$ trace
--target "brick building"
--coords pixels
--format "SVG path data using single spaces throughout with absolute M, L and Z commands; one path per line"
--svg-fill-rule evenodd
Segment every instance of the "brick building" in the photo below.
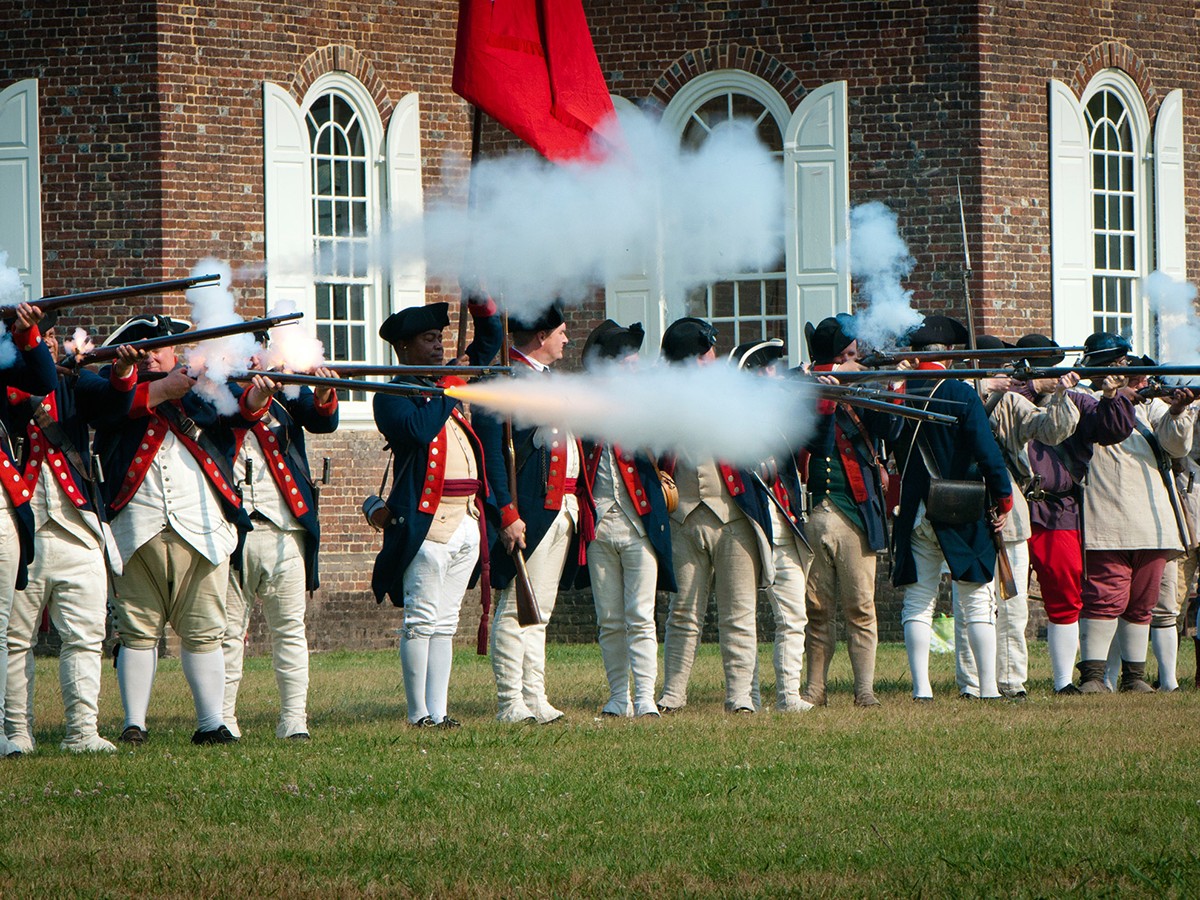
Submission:
M 851 204 L 882 199 L 894 209 L 917 265 L 908 283 L 922 308 L 961 312 L 963 267 L 957 185 L 961 183 L 973 270 L 971 293 L 979 326 L 1006 337 L 1050 328 L 1062 342 L 1077 342 L 1098 325 L 1131 334 L 1140 350 L 1153 351 L 1152 318 L 1138 291 L 1140 279 L 1156 268 L 1184 278 L 1199 249 L 1197 174 L 1183 160 L 1200 135 L 1200 120 L 1182 99 L 1200 70 L 1196 5 L 1165 0 L 1033 0 L 982 4 L 920 2 L 770 3 L 754 0 L 671 3 L 585 1 L 601 66 L 622 116 L 650 116 L 692 146 L 730 117 L 752 117 L 784 168 L 788 195 L 778 266 L 670 297 L 657 294 L 652 270 L 598 286 L 594 301 L 571 314 L 579 335 L 603 316 L 646 322 L 651 345 L 669 320 L 689 312 L 718 320 L 726 345 L 763 334 L 781 334 L 798 359 L 802 323 L 853 306 L 852 284 L 833 262 Z M 374 331 L 389 311 L 441 294 L 420 272 L 355 261 L 354 249 L 391 215 L 451 194 L 471 152 L 470 111 L 449 89 L 457 4 L 448 0 L 390 3 L 109 2 L 103 5 L 0 0 L 6 43 L 0 54 L 0 243 L 32 296 L 182 276 L 207 255 L 227 259 L 242 276 L 236 291 L 244 314 L 260 314 L 281 298 L 295 299 L 336 358 L 389 361 Z M 338 434 L 310 442 L 310 456 L 332 458 L 333 481 L 323 492 L 324 586 L 310 603 L 311 633 L 319 646 L 389 647 L 399 611 L 376 608 L 366 589 L 377 537 L 363 525 L 357 506 L 376 487 L 385 460 L 365 402 L 351 397 Z M 582 639 L 591 635 L 585 594 L 561 616 L 560 636 Z M 338 271 L 318 274 L 295 261 L 311 259 L 314 244 L 350 261 Z M 482 153 L 506 152 L 515 144 L 496 124 L 485 122 Z M 131 309 L 87 309 L 86 318 L 101 334 Z M 163 299 L 166 311 L 186 310 L 177 296 Z

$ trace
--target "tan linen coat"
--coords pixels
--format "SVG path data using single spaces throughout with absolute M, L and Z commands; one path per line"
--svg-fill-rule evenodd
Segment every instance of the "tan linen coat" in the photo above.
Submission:
M 1136 430 L 1118 445 L 1095 447 L 1084 493 L 1084 528 L 1086 549 L 1094 550 L 1164 549 L 1182 551 L 1184 546 L 1176 521 L 1168 488 L 1159 471 L 1155 455 L 1146 439 Z M 1191 452 L 1197 412 L 1191 405 L 1178 416 L 1170 416 L 1168 404 L 1157 399 L 1134 406 L 1139 424 L 1150 428 L 1165 453 L 1174 458 L 1185 457 Z M 1169 489 L 1174 492 L 1174 478 Z

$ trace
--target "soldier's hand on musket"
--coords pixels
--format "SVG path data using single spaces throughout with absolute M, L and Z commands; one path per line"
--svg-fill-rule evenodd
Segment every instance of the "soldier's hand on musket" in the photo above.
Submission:
M 1197 393 L 1186 388 L 1181 387 L 1173 390 L 1169 397 L 1170 406 L 1169 413 L 1173 416 L 1178 416 L 1198 397 Z
M 251 382 L 251 386 L 248 391 L 247 404 L 250 410 L 256 412 L 267 406 L 274 395 L 282 389 L 283 385 L 275 382 L 263 374 L 255 374 Z
M 188 393 L 197 384 L 197 379 L 191 376 L 184 367 L 176 367 L 159 380 L 152 382 L 151 389 L 163 399 L 171 400 L 180 399 Z
M 1120 390 L 1126 386 L 1127 380 L 1126 376 L 1114 375 L 1109 375 L 1104 378 L 1101 384 L 1101 391 L 1104 397 L 1111 399 L 1117 395 Z
M 525 549 L 526 545 L 525 537 L 526 529 L 525 522 L 519 518 L 511 524 L 500 531 L 500 537 L 502 545 L 506 552 L 510 554 L 514 552 L 514 548 Z
M 1002 531 L 1010 513 L 1006 511 L 1001 512 L 998 507 L 993 507 L 987 515 L 993 531 L 998 532 Z
M 121 379 L 127 378 L 141 360 L 147 357 L 146 351 L 138 349 L 129 344 L 117 346 L 117 357 L 113 364 L 113 370 L 117 377 Z
M 335 390 L 331 387 L 319 387 L 314 390 L 314 395 L 317 403 L 323 406 L 331 402 Z M 319 366 L 313 370 L 313 375 L 324 378 L 331 378 L 335 379 L 339 377 L 336 371 L 330 368 L 323 366 Z
M 819 374 L 816 379 L 818 383 L 836 386 L 840 384 L 836 376 L 829 374 Z
M 1005 376 L 1000 376 L 983 379 L 982 384 L 987 393 L 1004 393 L 1012 390 L 1016 386 L 1012 378 Z
M 1062 395 L 1077 385 L 1080 379 L 1078 373 L 1072 371 L 1064 374 L 1058 378 L 1055 387 L 1055 393 Z
M 26 302 L 23 302 L 17 305 L 17 321 L 13 331 L 20 333 L 27 331 L 39 322 L 43 317 L 43 313 L 40 307 L 34 306 Z

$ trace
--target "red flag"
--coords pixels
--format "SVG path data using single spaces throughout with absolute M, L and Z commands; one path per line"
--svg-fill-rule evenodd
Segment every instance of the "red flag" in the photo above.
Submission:
M 552 161 L 567 161 L 587 154 L 600 124 L 613 116 L 614 110 L 589 32 L 581 0 L 461 0 L 453 78 L 454 91 L 484 111 Z

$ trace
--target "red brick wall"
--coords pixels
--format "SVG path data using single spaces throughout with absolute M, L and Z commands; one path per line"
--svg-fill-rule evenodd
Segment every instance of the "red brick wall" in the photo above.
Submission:
M 1182 87 L 1185 92 L 1184 130 L 1190 164 L 1185 165 L 1186 181 L 1189 276 L 1195 278 L 1194 261 L 1200 248 L 1200 185 L 1190 151 L 1200 140 L 1200 122 L 1192 96 L 1200 53 L 1196 41 L 1195 6 L 1170 2 L 1115 2 L 1081 4 L 1065 0 L 990 4 L 993 13 L 981 28 L 980 64 L 986 88 L 980 100 L 983 124 L 979 151 L 985 178 L 983 285 L 982 301 L 1019 336 L 1027 324 L 1048 327 L 1050 276 L 1047 104 L 1047 82 L 1054 78 L 1072 87 L 1078 98 L 1092 76 L 1107 66 L 1120 68 L 1141 87 L 1153 125 L 1159 103 L 1171 90 Z
M 794 107 L 808 90 L 837 79 L 849 81 L 852 203 L 882 199 L 895 209 L 917 265 L 909 284 L 924 307 L 961 311 L 961 245 L 956 180 L 961 178 L 975 274 L 972 290 L 982 326 L 1013 336 L 1050 323 L 1046 81 L 1056 77 L 1079 89 L 1099 66 L 1121 64 L 1144 86 L 1152 116 L 1159 99 L 1176 86 L 1191 87 L 1199 64 L 1192 7 L 1167 0 L 1083 4 L 1062 0 L 953 4 L 920 0 L 787 4 L 745 0 L 675 3 L 585 0 L 601 65 L 612 91 L 650 107 L 664 105 L 687 79 L 712 68 L 732 66 L 763 75 Z M 6 40 L 0 52 L 0 87 L 27 76 L 41 79 L 46 291 L 80 290 L 182 275 L 200 258 L 211 254 L 251 268 L 263 259 L 261 86 L 264 79 L 290 87 L 297 100 L 317 76 L 336 67 L 355 73 L 375 96 L 385 123 L 396 101 L 409 91 L 420 90 L 427 198 L 445 195 L 442 170 L 460 168 L 470 146 L 468 109 L 449 88 L 457 3 L 447 0 L 387 4 L 344 2 L 110 3 L 104 5 L 0 0 Z M 377 541 L 356 512 L 363 496 L 375 490 L 384 458 L 374 433 L 347 431 L 310 442 L 312 458 L 334 457 L 334 482 L 324 496 L 326 586 L 311 603 L 314 639 L 320 646 L 390 646 L 399 613 L 375 608 L 366 587 Z M 576 344 L 566 363 L 574 366 L 582 339 L 604 312 L 600 295 L 568 320 Z M 1187 214 L 1192 256 L 1200 247 L 1200 183 L 1189 165 Z M 483 146 L 490 154 L 514 147 L 512 138 L 488 122 Z M 250 283 L 240 290 L 245 313 L 262 312 L 262 285 Z M 1200 123 L 1188 100 L 1184 129 L 1190 145 L 1200 139 Z M 129 312 L 92 310 L 101 331 Z M 580 610 L 574 632 L 586 633 L 585 613 Z

